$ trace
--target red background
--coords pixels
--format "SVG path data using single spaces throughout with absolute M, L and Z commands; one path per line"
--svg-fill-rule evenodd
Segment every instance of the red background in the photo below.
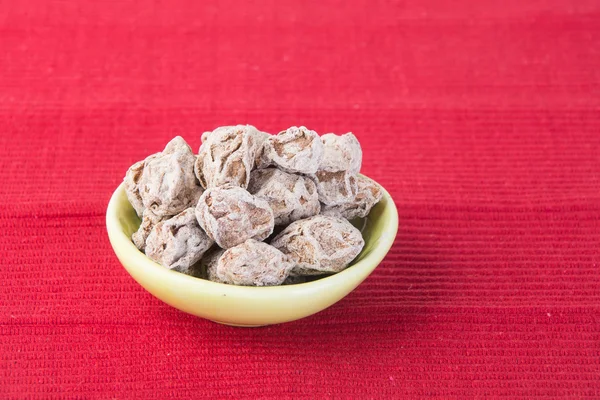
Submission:
M 0 398 L 163 398 L 167 397 L 390 398 L 435 395 L 441 398 L 552 395 L 563 397 L 600 397 L 600 2 L 584 0 L 422 1 L 157 1 L 136 2 L 0 1 L 0 240 Z M 110 195 L 131 163 L 161 149 L 169 139 L 180 133 L 197 149 L 202 131 L 234 123 L 250 123 L 271 132 L 301 123 L 321 133 L 354 131 L 364 145 L 364 173 L 384 184 L 397 202 L 401 223 L 397 240 L 384 262 L 356 291 L 326 311 L 298 322 L 258 329 L 233 329 L 183 314 L 150 296 L 129 277 L 112 253 L 105 230 L 104 213 Z

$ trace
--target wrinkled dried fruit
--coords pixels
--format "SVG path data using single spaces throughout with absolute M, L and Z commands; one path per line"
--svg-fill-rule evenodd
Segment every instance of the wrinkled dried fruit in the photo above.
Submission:
M 257 129 L 253 126 L 249 125 L 233 125 L 231 126 L 225 126 L 219 127 L 212 131 L 207 131 L 202 133 L 201 138 L 202 143 L 206 142 L 211 134 L 215 132 L 219 133 L 225 131 L 242 127 L 242 128 L 247 127 L 257 138 L 257 143 L 258 147 L 270 136 L 269 133 L 264 132 Z M 256 130 L 256 132 L 253 131 Z
M 141 223 L 138 231 L 134 232 L 132 236 L 132 240 L 136 246 L 140 251 L 145 251 L 146 245 L 146 241 L 153 227 L 157 224 L 169 218 L 168 216 L 160 217 L 154 215 L 150 209 L 146 209 L 143 214 Z
M 181 272 L 188 273 L 191 267 L 200 260 L 203 254 L 212 246 L 213 242 L 200 227 L 195 216 L 195 211 L 192 206 L 179 214 L 165 221 L 156 224 L 152 229 L 146 241 L 146 255 L 153 260 L 167 268 Z
M 266 132 L 258 131 L 258 135 L 256 135 L 256 149 L 253 168 L 259 168 L 259 166 L 262 162 L 262 155 L 264 154 L 264 150 L 269 138 L 274 136 Z
M 250 172 L 254 168 L 257 151 L 268 134 L 258 131 L 255 127 L 248 125 L 239 125 L 235 126 L 221 127 L 209 133 L 202 134 L 202 143 L 194 169 L 197 177 L 204 188 L 216 187 L 231 184 L 246 188 L 250 177 Z
M 359 175 L 356 177 L 357 187 L 357 194 L 353 199 L 347 202 L 336 205 L 323 205 L 321 213 L 327 215 L 349 219 L 357 218 L 358 217 L 363 218 L 367 216 L 375 204 L 376 205 L 381 199 L 383 194 L 380 186 L 375 182 L 363 176 Z
M 383 189 L 367 178 L 358 175 L 362 162 L 362 150 L 356 137 L 351 132 L 343 135 L 327 134 L 321 137 L 305 127 L 292 127 L 273 136 L 247 125 L 222 126 L 201 136 L 202 142 L 197 158 L 182 138 L 176 137 L 163 150 L 130 167 L 123 181 L 129 201 L 142 221 L 139 230 L 132 235 L 135 245 L 152 259 L 170 269 L 222 283 L 253 286 L 288 285 L 319 279 L 321 275 L 339 272 L 348 266 L 364 247 L 364 241 L 359 231 L 345 219 L 366 216 L 382 196 Z M 265 239 L 272 244 L 261 243 Z
M 346 171 L 355 174 L 359 172 L 362 164 L 362 152 L 360 144 L 354 134 L 350 133 L 342 135 L 337 135 L 330 133 L 321 136 L 324 150 L 322 159 L 318 170 L 331 172 Z
M 156 217 L 172 216 L 195 204 L 203 191 L 194 174 L 193 167 L 196 158 L 183 138 L 177 137 L 168 143 L 163 152 L 152 155 L 131 167 L 126 175 L 125 182 L 126 191 L 129 199 L 139 216 L 143 216 L 145 210 L 149 209 Z
M 202 258 L 200 263 L 202 267 L 205 271 L 205 276 L 208 280 L 219 283 L 226 283 L 217 276 L 217 264 L 219 260 L 225 251 L 225 250 L 218 248 L 214 248 L 206 253 L 204 257 Z
M 332 172 L 324 171 L 319 171 L 312 176 L 316 184 L 319 197 L 319 200 L 326 205 L 336 205 L 349 202 L 356 196 L 357 188 L 356 175 L 347 171 Z
M 202 189 L 195 177 L 193 167 L 196 158 L 183 138 L 176 137 L 168 143 L 163 152 L 154 154 L 141 161 L 136 163 L 127 171 L 124 182 L 127 197 L 138 215 L 142 220 L 139 230 L 132 235 L 132 240 L 139 249 L 144 251 L 146 238 L 155 224 L 174 215 L 195 204 L 202 193 Z
M 317 191 L 314 182 L 309 178 L 284 172 L 276 168 L 268 168 L 252 171 L 248 192 L 267 201 L 274 212 L 275 225 L 285 225 L 297 220 L 319 214 L 320 209 L 320 205 Z
M 244 189 L 236 186 L 229 185 L 207 189 L 201 197 L 196 208 L 196 216 L 200 225 L 210 237 L 222 248 L 229 248 L 237 245 L 249 239 L 263 240 L 270 235 L 274 227 L 274 218 L 273 213 L 267 201 L 252 195 Z
M 271 245 L 288 255 L 295 264 L 292 275 L 317 275 L 325 273 L 336 273 L 344 269 L 360 252 L 364 245 L 364 241 L 359 230 L 344 219 L 319 215 L 306 219 L 297 221 L 291 224 L 271 241 Z
M 248 286 L 267 286 L 280 285 L 286 280 L 293 265 L 283 253 L 270 245 L 254 240 L 250 239 L 241 244 L 231 248 L 225 251 L 218 260 L 216 268 L 216 277 L 218 281 L 230 284 Z
M 317 171 L 323 155 L 323 145 L 317 133 L 304 127 L 297 127 L 293 126 L 275 136 L 270 136 L 264 143 L 262 147 L 260 157 L 257 163 L 259 168 L 263 168 L 273 165 L 287 172 L 294 173 L 313 174 Z
M 143 202 L 139 189 L 139 185 L 142 175 L 145 163 L 145 160 L 134 163 L 128 170 L 124 180 L 124 185 L 127 197 L 139 217 L 142 218 L 144 209 Z M 150 159 L 157 155 L 150 155 L 146 160 Z

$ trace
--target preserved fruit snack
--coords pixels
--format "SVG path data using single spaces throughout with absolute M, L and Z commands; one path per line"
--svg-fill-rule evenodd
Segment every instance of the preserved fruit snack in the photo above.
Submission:
M 284 225 L 300 219 L 316 215 L 320 212 L 320 206 L 319 199 L 315 184 L 311 179 L 305 177 L 284 172 L 276 168 L 268 168 L 252 171 L 248 192 L 267 201 L 274 212 L 275 225 Z
M 152 229 L 146 241 L 146 255 L 153 260 L 167 268 L 179 271 L 179 272 L 188 273 L 191 267 L 199 261 L 203 255 L 214 243 L 202 229 L 199 225 L 195 215 L 195 209 L 191 207 L 179 214 L 165 221 L 156 224 Z
M 205 189 L 230 184 L 246 188 L 250 177 L 250 173 L 255 165 L 256 155 L 259 148 L 266 139 L 267 134 L 259 131 L 254 127 L 249 125 L 237 125 L 218 128 L 209 133 L 204 133 L 202 137 L 203 142 L 200 148 L 199 153 L 194 169 L 196 175 L 201 184 Z
M 337 205 L 323 205 L 321 213 L 327 215 L 349 219 L 357 218 L 358 217 L 363 218 L 367 216 L 374 205 L 375 205 L 381 200 L 383 193 L 379 185 L 366 177 L 359 175 L 356 177 L 357 187 L 357 193 L 354 198 L 344 203 L 341 203 Z
M 237 245 L 249 239 L 263 240 L 272 233 L 274 226 L 274 218 L 273 213 L 267 201 L 252 195 L 244 189 L 236 186 L 229 185 L 220 187 L 210 188 L 203 193 L 196 207 L 196 216 L 200 225 L 208 235 L 212 239 L 222 248 L 229 248 Z
M 213 274 L 217 280 L 223 283 L 246 286 L 268 286 L 281 285 L 288 277 L 293 265 L 283 253 L 272 246 L 255 240 L 250 239 L 243 243 L 229 249 L 222 253 L 216 264 L 216 269 Z
M 357 174 L 360 170 L 362 162 L 362 150 L 357 138 L 354 134 L 350 133 L 342 135 L 337 135 L 330 133 L 321 136 L 324 151 L 319 170 L 332 172 L 347 171 L 353 174 Z
M 356 175 L 346 171 L 333 172 L 323 171 L 319 171 L 314 175 L 312 176 L 316 184 L 319 200 L 326 205 L 337 205 L 349 202 L 350 201 L 355 198 L 358 188 L 357 186 Z
M 327 273 L 336 273 L 344 269 L 360 252 L 364 245 L 364 241 L 359 230 L 354 227 L 347 220 L 339 218 L 319 215 L 306 219 L 297 221 L 291 224 L 271 241 L 271 245 L 290 257 L 295 264 L 292 275 L 317 275 Z
M 271 136 L 263 144 L 257 165 L 260 168 L 265 168 L 269 166 L 275 166 L 289 173 L 314 174 L 318 170 L 323 154 L 323 145 L 317 133 L 303 126 L 299 127 L 293 126 L 281 132 L 277 135 Z

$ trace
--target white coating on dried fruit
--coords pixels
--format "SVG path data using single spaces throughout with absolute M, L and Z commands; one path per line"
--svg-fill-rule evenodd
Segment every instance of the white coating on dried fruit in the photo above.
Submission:
M 132 235 L 133 242 L 152 259 L 173 270 L 223 283 L 254 286 L 292 284 L 306 281 L 306 276 L 335 273 L 344 269 L 362 250 L 364 243 L 361 233 L 343 218 L 365 217 L 382 196 L 382 189 L 373 181 L 358 175 L 362 161 L 362 151 L 356 137 L 351 132 L 343 135 L 326 134 L 321 137 L 305 127 L 292 127 L 273 136 L 247 125 L 221 127 L 203 134 L 200 154 L 197 158 L 182 138 L 178 137 L 170 141 L 163 152 L 154 154 L 130 167 L 123 182 L 129 200 L 142 222 L 139 230 Z M 272 245 L 259 243 L 268 237 Z M 227 250 L 212 246 L 213 241 Z M 202 185 L 208 188 L 202 197 Z M 272 233 L 277 223 L 279 233 Z
M 254 167 L 257 152 L 266 138 L 266 134 L 249 125 L 237 125 L 218 128 L 211 132 L 205 132 L 202 136 L 202 143 L 194 169 L 195 173 L 201 184 L 205 188 L 216 187 L 231 184 L 245 188 L 247 187 L 251 171 Z
M 268 142 L 269 138 L 274 136 L 270 134 L 262 131 L 256 131 L 259 133 L 255 135 L 256 141 L 256 149 L 253 168 L 259 168 L 259 166 L 262 162 L 262 155 L 264 154 L 265 148 Z M 264 166 L 260 167 L 263 168 Z
M 154 215 L 150 209 L 145 209 L 142 218 L 140 226 L 137 231 L 133 233 L 132 237 L 132 241 L 140 251 L 145 251 L 146 245 L 146 241 L 153 227 L 157 224 L 169 218 L 168 216 L 161 217 Z
M 285 172 L 275 168 L 267 168 L 253 171 L 251 175 L 248 191 L 252 194 L 267 201 L 274 212 L 275 225 L 285 225 L 297 220 L 319 214 L 320 210 L 320 203 L 315 183 L 309 178 Z
M 225 251 L 217 247 L 208 251 L 201 260 L 200 263 L 204 272 L 206 279 L 214 282 L 221 283 L 227 283 L 220 279 L 217 275 L 217 264 L 219 260 Z
M 374 206 L 381 200 L 383 193 L 381 187 L 375 182 L 361 175 L 356 176 L 357 188 L 357 193 L 355 197 L 347 202 L 336 205 L 323 205 L 321 213 L 325 215 L 340 217 L 348 219 L 358 218 L 362 218 L 366 217 Z
M 162 152 L 151 155 L 144 160 L 136 163 L 129 168 L 124 179 L 124 187 L 129 201 L 142 221 L 138 231 L 132 235 L 132 240 L 138 249 L 144 251 L 146 238 L 155 224 L 174 215 L 195 204 L 202 193 L 202 189 L 194 174 L 193 168 L 196 157 L 183 138 L 178 136 L 171 140 Z
M 271 241 L 271 245 L 288 255 L 295 265 L 291 275 L 317 275 L 327 273 L 336 273 L 344 269 L 360 252 L 365 244 L 360 232 L 345 219 L 327 216 L 319 215 L 306 219 L 297 221 L 291 224 Z
M 203 254 L 212 246 L 213 242 L 200 227 L 197 221 L 194 208 L 190 207 L 179 214 L 165 221 L 156 224 L 152 229 L 146 241 L 146 255 L 153 260 L 167 268 L 179 271 L 179 272 L 188 273 L 191 267 L 200 260 Z
M 237 245 L 249 239 L 263 240 L 272 233 L 274 226 L 274 219 L 273 212 L 267 201 L 252 195 L 241 187 L 229 185 L 207 189 L 203 194 L 196 207 L 196 216 L 200 225 L 211 238 L 222 248 L 229 248 Z
M 136 213 L 141 219 L 144 211 L 143 201 L 139 190 L 139 185 L 142 175 L 145 163 L 145 161 L 156 155 L 152 155 L 144 160 L 134 163 L 128 170 L 124 179 L 124 185 L 127 197 L 130 203 L 136 212 Z
M 158 217 L 172 216 L 177 214 L 196 203 L 202 191 L 193 170 L 196 157 L 182 137 L 176 137 L 168 143 L 163 152 L 152 155 L 143 161 L 143 168 L 138 162 L 129 170 L 125 180 L 128 196 L 138 215 L 142 215 L 146 209 L 150 209 L 152 213 Z M 143 209 L 140 211 L 139 200 L 141 200 Z
M 219 257 L 216 267 L 216 280 L 223 283 L 246 286 L 270 286 L 279 285 L 283 283 L 289 275 L 290 271 L 294 265 L 288 259 L 282 252 L 270 245 L 252 239 L 227 250 Z
M 271 136 L 263 144 L 257 167 L 264 168 L 273 165 L 287 172 L 294 173 L 313 174 L 318 170 L 323 154 L 323 145 L 317 133 L 303 126 L 299 127 L 293 126 L 281 132 L 277 135 Z
M 356 175 L 347 171 L 332 172 L 324 171 L 318 171 L 317 173 L 311 176 L 316 184 L 319 197 L 319 200 L 326 205 L 336 205 L 349 202 L 355 197 L 358 189 L 356 179 Z
M 321 140 L 323 144 L 323 156 L 318 170 L 331 172 L 346 171 L 355 174 L 359 172 L 362 164 L 362 150 L 359 142 L 355 135 L 351 133 L 347 133 L 343 135 L 337 135 L 329 133 L 321 136 Z

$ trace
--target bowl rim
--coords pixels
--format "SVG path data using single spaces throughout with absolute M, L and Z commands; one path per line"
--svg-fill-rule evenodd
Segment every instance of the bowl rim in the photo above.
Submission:
M 125 233 L 120 218 L 124 195 L 128 206 L 132 207 L 126 197 L 124 183 L 121 183 L 112 194 L 106 212 L 106 223 L 108 236 L 114 251 L 125 269 L 131 274 L 127 264 L 135 264 L 137 268 L 147 268 L 152 270 L 148 273 L 161 279 L 178 281 L 182 284 L 197 286 L 198 290 L 215 293 L 229 293 L 234 296 L 243 297 L 249 296 L 271 298 L 275 295 L 290 295 L 293 291 L 296 296 L 307 291 L 316 293 L 321 290 L 344 284 L 349 280 L 363 280 L 378 266 L 394 243 L 398 229 L 398 212 L 394 201 L 386 189 L 380 184 L 383 194 L 382 199 L 386 202 L 381 217 L 386 217 L 379 237 L 375 239 L 376 242 L 364 257 L 349 267 L 335 274 L 312 281 L 290 285 L 268 286 L 257 287 L 253 286 L 241 286 L 219 283 L 173 271 L 166 268 L 152 260 L 139 250 Z M 122 259 L 128 259 L 127 263 Z M 365 176 L 369 180 L 375 181 Z

